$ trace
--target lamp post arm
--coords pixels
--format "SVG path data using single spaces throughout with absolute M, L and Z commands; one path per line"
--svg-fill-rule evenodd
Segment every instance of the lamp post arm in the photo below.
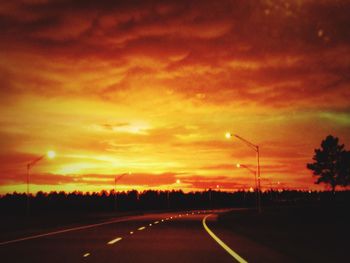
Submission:
M 257 151 L 258 147 L 258 146 L 252 143 L 236 134 L 234 136 L 242 141 L 248 146 L 256 151 Z
M 125 174 L 121 174 L 119 177 L 115 177 L 115 183 L 120 180 L 120 179 L 126 175 L 127 175 L 127 173 L 123 173 Z
M 46 156 L 44 155 L 41 156 L 27 164 L 27 168 L 29 169 L 33 166 L 38 162 L 44 158 Z
M 247 166 L 243 164 L 240 164 L 241 167 L 245 168 L 251 172 L 252 174 L 256 175 L 256 171 Z

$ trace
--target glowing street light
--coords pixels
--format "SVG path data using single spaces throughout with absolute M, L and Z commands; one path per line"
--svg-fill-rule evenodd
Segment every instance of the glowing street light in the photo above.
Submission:
M 228 140 L 229 139 L 232 137 L 232 134 L 228 132 L 226 132 L 225 136 Z
M 245 144 L 256 152 L 257 160 L 257 179 L 258 205 L 258 210 L 259 214 L 261 212 L 261 208 L 260 191 L 261 191 L 260 184 L 260 155 L 259 146 L 254 144 L 243 138 L 238 135 L 227 132 L 225 135 L 226 138 L 229 139 L 233 137 L 235 137 L 245 143 Z
M 29 195 L 30 189 L 30 169 L 40 161 L 46 157 L 49 159 L 51 159 L 55 158 L 56 154 L 54 151 L 51 150 L 47 152 L 47 154 L 41 156 L 28 163 L 27 164 L 27 200 L 27 215 L 29 215 L 30 205 L 30 199 Z
M 56 155 L 55 151 L 50 150 L 50 151 L 47 152 L 47 155 L 49 159 L 52 159 L 56 157 Z

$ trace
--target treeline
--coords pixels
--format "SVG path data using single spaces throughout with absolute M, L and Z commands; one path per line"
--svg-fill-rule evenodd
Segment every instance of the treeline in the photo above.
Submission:
M 0 196 L 0 213 L 20 214 L 27 213 L 28 209 L 32 213 L 38 213 L 59 212 L 63 211 L 70 212 L 101 212 L 124 211 L 162 210 L 171 209 L 197 209 L 239 207 L 254 207 L 256 204 L 256 193 L 243 191 L 234 192 L 230 192 L 209 190 L 201 192 L 193 192 L 185 193 L 181 191 L 160 191 L 150 190 L 139 192 L 135 190 L 124 192 L 116 192 L 112 191 L 105 191 L 89 193 L 78 192 L 78 191 L 68 193 L 64 192 L 51 192 L 49 193 L 39 192 L 28 197 L 23 193 L 13 193 Z M 287 205 L 309 204 L 328 203 L 350 203 L 350 191 L 337 192 L 335 195 L 331 192 L 325 192 L 293 191 L 289 190 L 277 191 L 272 190 L 261 193 L 262 206 Z

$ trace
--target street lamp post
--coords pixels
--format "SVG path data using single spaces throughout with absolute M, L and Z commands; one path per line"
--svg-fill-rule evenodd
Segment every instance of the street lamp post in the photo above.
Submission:
M 256 152 L 257 160 L 257 186 L 258 204 L 258 212 L 261 213 L 261 198 L 260 194 L 261 190 L 260 181 L 260 153 L 259 146 L 252 143 L 236 134 L 226 133 L 226 138 L 228 139 L 234 136 L 246 144 L 246 145 L 252 149 Z
M 208 189 L 209 193 L 209 207 L 211 210 L 212 206 L 212 189 L 210 188 Z
M 246 169 L 254 175 L 255 181 L 255 186 L 256 202 L 257 210 L 260 212 L 261 211 L 259 199 L 259 187 L 257 179 L 257 172 L 249 167 L 243 164 L 236 164 L 237 169 L 238 168 L 242 167 Z
M 27 176 L 26 180 L 27 188 L 27 195 L 26 212 L 28 216 L 30 212 L 30 195 L 29 197 L 30 191 L 30 169 L 40 161 L 46 157 L 47 157 L 50 159 L 51 159 L 55 158 L 56 154 L 54 151 L 48 151 L 47 154 L 41 156 L 26 164 L 27 172 Z
M 167 208 L 170 209 L 170 191 L 168 186 L 167 195 Z M 178 179 L 175 181 L 176 185 L 180 185 L 181 183 L 181 181 L 182 180 Z
M 167 207 L 168 211 L 170 208 L 169 195 L 169 191 L 170 191 L 168 188 L 167 193 Z
M 115 177 L 114 180 L 114 209 L 116 212 L 117 208 L 117 195 L 116 191 L 117 181 L 121 180 L 120 179 L 126 175 L 130 175 L 132 173 L 130 172 L 126 173 L 124 173 L 120 175 Z

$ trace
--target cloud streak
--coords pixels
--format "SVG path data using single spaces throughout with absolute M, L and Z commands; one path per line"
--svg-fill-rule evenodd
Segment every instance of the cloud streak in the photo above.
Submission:
M 103 176 L 131 171 L 137 174 L 155 174 L 148 185 L 141 175 L 128 184 L 152 187 L 168 184 L 179 175 L 193 175 L 183 187 L 191 189 L 208 183 L 195 180 L 195 175 L 219 180 L 218 176 L 237 176 L 237 182 L 221 181 L 227 188 L 246 183 L 238 173 L 230 170 L 230 163 L 255 164 L 255 154 L 237 141 L 224 141 L 223 134 L 228 130 L 237 133 L 261 146 L 263 171 L 266 177 L 296 187 L 313 187 L 309 172 L 303 168 L 322 139 L 329 134 L 339 136 L 345 143 L 349 141 L 350 91 L 350 35 L 346 25 L 350 24 L 350 3 L 344 0 L 270 1 L 144 1 L 113 1 L 105 0 L 94 3 L 83 1 L 32 1 L 15 0 L 0 5 L 0 108 L 2 113 L 0 117 L 0 156 L 4 164 L 0 171 L 6 189 L 16 188 L 23 175 L 22 164 L 53 148 L 60 154 L 55 162 L 44 162 L 37 166 L 34 174 L 48 174 L 37 184 L 46 185 L 83 183 L 84 175 L 94 174 Z

